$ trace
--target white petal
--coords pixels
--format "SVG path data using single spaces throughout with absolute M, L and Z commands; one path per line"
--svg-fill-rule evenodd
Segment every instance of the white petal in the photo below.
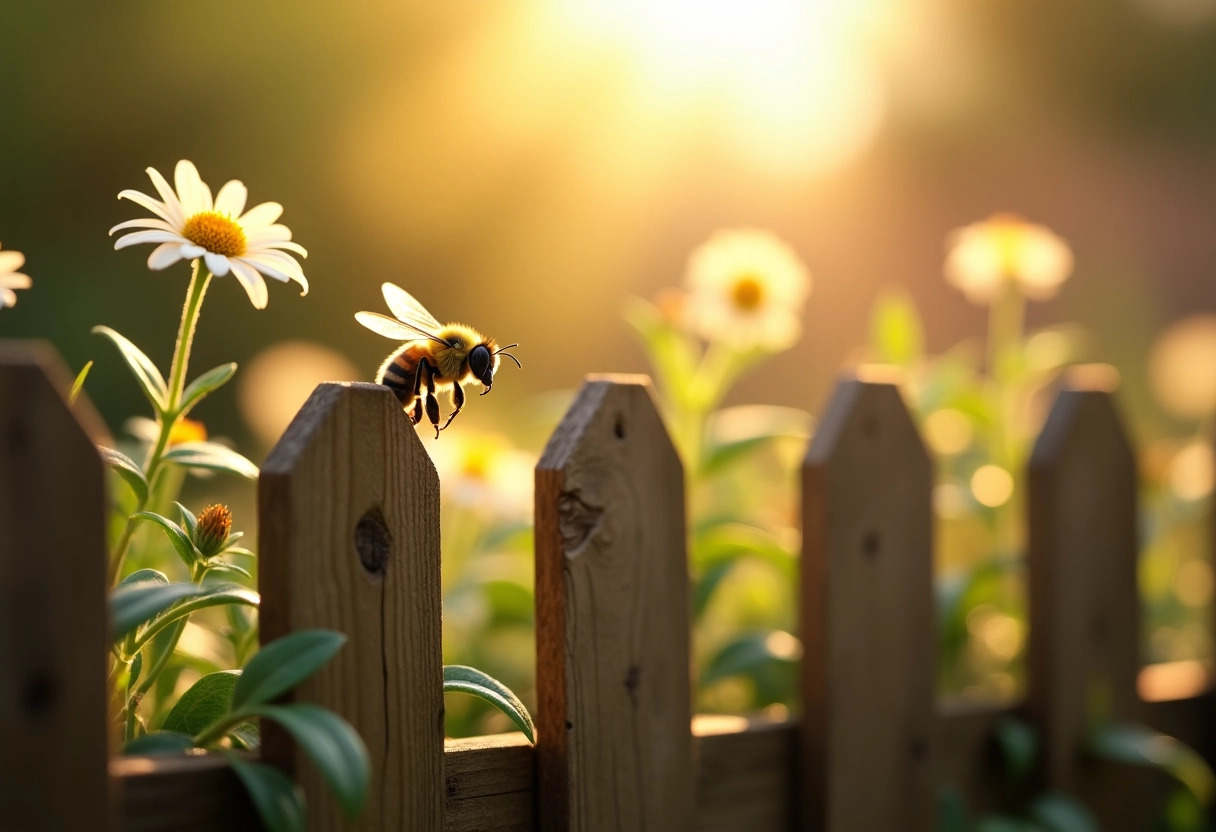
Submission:
M 206 249 L 193 243 L 183 241 L 181 248 L 183 258 L 194 259 L 201 257 L 206 253 Z
M 271 224 L 273 225 L 264 226 L 255 230 L 251 229 L 247 229 L 247 239 L 250 244 L 256 243 L 286 241 L 291 239 L 292 235 L 290 229 L 283 225 L 279 224 Z
M 118 250 L 133 245 L 144 243 L 183 242 L 183 238 L 176 233 L 159 230 L 136 231 L 121 237 L 115 242 L 115 249 Z
M 176 189 L 182 203 L 183 215 L 187 218 L 195 214 L 213 209 L 210 189 L 203 183 L 196 167 L 189 160 L 180 160 L 175 169 L 175 179 Z
M 173 223 L 172 216 L 167 207 L 162 203 L 140 192 L 128 189 L 117 194 L 119 199 L 125 198 L 130 200 L 150 211 L 168 222 Z
M 203 257 L 207 267 L 212 274 L 217 277 L 221 277 L 227 275 L 230 269 L 230 261 L 226 256 L 209 251 L 204 253 Z
M 27 289 L 31 287 L 32 281 L 30 277 L 21 273 L 14 272 L 9 274 L 0 274 L 0 286 L 9 289 Z
M 247 199 L 247 189 L 239 180 L 230 180 L 222 186 L 216 198 L 214 209 L 219 213 L 234 218 L 239 217 L 244 210 Z
M 170 216 L 169 221 L 179 227 L 184 221 L 181 204 L 177 196 L 166 180 L 155 168 L 149 167 L 146 171 L 162 199 Z
M 268 294 L 265 282 L 261 276 L 250 266 L 238 260 L 233 260 L 231 264 L 233 276 L 240 282 L 245 289 L 253 306 L 258 309 L 264 309 L 268 301 Z
M 307 251 L 302 246 L 292 241 L 283 240 L 261 243 L 257 246 L 262 250 L 271 251 L 277 249 L 281 249 L 291 251 L 296 253 L 303 257 L 307 257 Z
M 0 288 L 0 308 L 3 308 L 7 306 L 12 306 L 16 304 L 17 298 L 13 291 L 6 289 Z
M 183 259 L 182 246 L 177 241 L 163 243 L 155 249 L 148 258 L 148 267 L 153 270 L 161 270 Z
M 286 277 L 293 277 L 303 274 L 301 265 L 292 256 L 276 251 L 260 251 L 246 254 L 241 259 L 259 268 L 262 263 L 276 270 Z
M 141 218 L 123 222 L 110 229 L 109 234 L 110 235 L 119 230 L 130 228 L 152 228 L 176 232 L 177 229 L 164 220 L 152 218 Z
M 283 207 L 277 202 L 264 202 L 252 208 L 238 219 L 247 234 L 274 223 L 282 215 Z
M 19 252 L 10 250 L 11 251 L 0 251 L 0 273 L 15 271 L 25 263 L 25 258 L 23 254 Z

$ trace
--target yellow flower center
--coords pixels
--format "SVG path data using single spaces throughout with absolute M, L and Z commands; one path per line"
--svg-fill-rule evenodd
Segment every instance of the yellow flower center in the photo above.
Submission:
M 764 298 L 764 288 L 761 282 L 755 275 L 745 274 L 736 281 L 732 290 L 732 300 L 737 308 L 747 311 L 752 311 L 760 306 Z
M 202 422 L 181 417 L 171 428 L 168 443 L 170 447 L 184 443 L 206 441 L 207 433 L 205 426 Z
M 214 211 L 203 211 L 192 216 L 185 222 L 181 234 L 188 240 L 214 253 L 231 257 L 238 257 L 245 254 L 247 243 L 245 234 L 241 226 L 233 219 Z

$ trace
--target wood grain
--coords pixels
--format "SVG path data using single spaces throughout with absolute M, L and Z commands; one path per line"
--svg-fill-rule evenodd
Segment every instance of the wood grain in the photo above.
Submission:
M 536 470 L 536 561 L 538 712 L 539 822 L 544 830 L 679 830 L 691 827 L 694 779 L 690 730 L 689 598 L 682 469 L 655 406 L 648 379 L 641 377 L 590 377 L 548 443 Z
M 1043 780 L 1049 788 L 1089 794 L 1092 768 L 1081 755 L 1087 731 L 1094 719 L 1136 720 L 1143 712 L 1135 690 L 1139 666 L 1139 599 L 1137 587 L 1137 482 L 1135 458 L 1109 392 L 1066 388 L 1060 392 L 1031 455 L 1028 484 L 1029 520 L 1029 711 L 1043 735 Z M 1090 807 L 1104 810 L 1106 823 L 1126 824 L 1130 804 L 1141 802 L 1130 788 L 1120 788 L 1109 794 L 1095 794 Z
M 310 827 L 316 830 L 356 829 L 433 830 L 443 827 L 443 711 L 441 657 L 439 490 L 436 472 L 405 413 L 388 388 L 367 384 L 323 384 L 317 388 L 264 463 L 259 484 L 261 631 L 264 642 L 303 628 L 328 628 L 347 634 L 349 641 L 333 662 L 299 688 L 296 698 L 329 707 L 353 723 L 368 746 L 373 766 L 372 793 L 360 822 L 346 823 L 311 764 L 295 765 L 295 753 L 281 734 L 267 731 L 264 752 L 269 759 L 296 769 L 309 797 Z
M 82 416 L 91 424 L 86 430 L 65 402 L 71 380 L 54 353 L 35 344 L 0 345 L 0 825 L 9 830 L 103 830 L 109 826 L 106 662 L 109 626 L 106 602 L 105 471 L 92 437 L 102 438 L 86 402 L 81 403 Z
M 932 727 L 935 656 L 931 534 L 931 464 L 896 387 L 852 378 L 840 382 L 812 442 L 803 467 L 802 639 L 804 828 L 832 832 L 877 832 L 927 830 L 934 828 L 933 732 Z

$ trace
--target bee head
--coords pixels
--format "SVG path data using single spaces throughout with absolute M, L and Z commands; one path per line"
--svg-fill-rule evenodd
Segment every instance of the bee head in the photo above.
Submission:
M 488 389 L 492 386 L 494 367 L 495 362 L 489 348 L 484 344 L 479 344 L 473 348 L 469 354 L 469 366 L 472 373 L 482 385 Z

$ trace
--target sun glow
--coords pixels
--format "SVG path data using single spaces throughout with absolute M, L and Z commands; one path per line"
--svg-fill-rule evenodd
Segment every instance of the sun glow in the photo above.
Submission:
M 684 119 L 716 133 L 745 161 L 779 174 L 820 170 L 842 163 L 864 148 L 877 129 L 884 106 L 884 90 L 863 43 L 865 32 L 877 17 L 881 0 L 715 0 L 669 0 L 659 3 L 637 0 L 603 3 L 598 0 L 555 0 L 572 25 L 609 45 L 628 66 L 636 87 L 672 119 Z

